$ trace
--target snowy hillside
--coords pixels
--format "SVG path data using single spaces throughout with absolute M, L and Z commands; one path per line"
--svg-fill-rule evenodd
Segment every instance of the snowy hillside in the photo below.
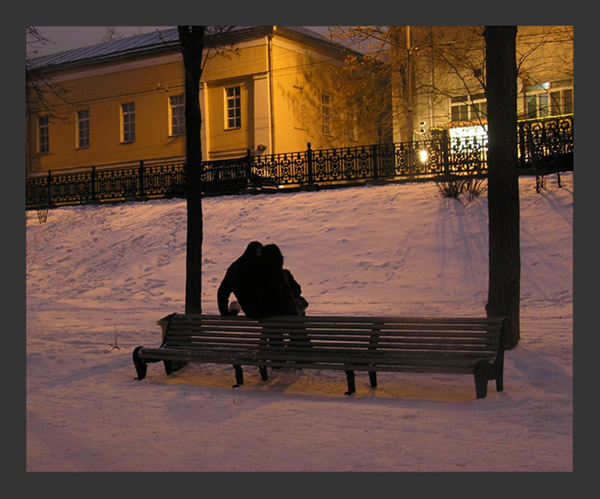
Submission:
M 573 174 L 562 174 L 562 188 L 549 176 L 546 190 L 537 195 L 533 178 L 521 178 L 522 309 L 521 344 L 506 354 L 505 391 L 498 394 L 491 385 L 487 399 L 477 400 L 471 376 L 380 374 L 377 391 L 369 389 L 368 377 L 357 373 L 357 394 L 346 397 L 344 373 L 312 370 L 274 372 L 264 384 L 256 371 L 246 368 L 246 385 L 234 390 L 231 366 L 193 365 L 168 377 L 159 364 L 150 365 L 146 380 L 136 381 L 130 352 L 138 345 L 159 345 L 161 332 L 154 322 L 171 312 L 183 312 L 185 278 L 185 200 L 169 200 L 101 206 L 65 207 L 49 211 L 48 222 L 39 225 L 36 212 L 27 212 L 27 320 L 27 470 L 35 471 L 572 471 Z M 468 204 L 440 197 L 435 183 L 361 187 L 287 194 L 230 196 L 204 199 L 203 312 L 217 314 L 216 289 L 227 268 L 251 240 L 277 243 L 310 304 L 308 314 L 399 315 L 483 315 L 487 296 L 487 199 L 485 195 Z

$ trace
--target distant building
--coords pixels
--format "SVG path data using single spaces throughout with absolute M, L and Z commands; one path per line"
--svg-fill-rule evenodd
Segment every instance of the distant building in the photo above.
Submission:
M 46 56 L 29 61 L 26 122 L 27 176 L 32 175 L 108 165 L 114 166 L 143 161 L 176 161 L 185 158 L 183 65 L 177 30 L 173 28 Z M 219 38 L 219 49 L 207 58 L 201 81 L 202 142 L 203 160 L 214 160 L 253 155 L 303 151 L 310 141 L 313 149 L 371 144 L 379 141 L 375 127 L 358 129 L 352 119 L 353 114 L 336 90 L 337 68 L 341 67 L 347 54 L 357 54 L 302 27 L 256 26 L 235 28 Z
M 482 27 L 466 26 L 391 26 L 390 38 L 396 66 L 392 73 L 394 134 L 394 142 L 427 139 L 437 130 L 446 129 L 455 137 L 469 137 L 486 136 L 487 108 L 484 86 L 485 82 L 485 44 Z M 517 87 L 517 112 L 519 120 L 573 114 L 573 26 L 518 26 L 516 44 L 518 72 Z

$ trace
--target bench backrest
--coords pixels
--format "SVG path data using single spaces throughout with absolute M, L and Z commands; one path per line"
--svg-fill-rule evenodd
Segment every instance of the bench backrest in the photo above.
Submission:
M 219 351 L 238 352 L 261 352 L 262 358 L 279 359 L 284 345 L 288 356 L 292 354 L 311 362 L 324 361 L 332 362 L 342 360 L 350 363 L 356 360 L 353 355 L 360 355 L 360 363 L 375 362 L 380 366 L 388 358 L 390 366 L 401 359 L 404 364 L 414 365 L 416 372 L 421 367 L 443 366 L 445 371 L 454 366 L 456 371 L 471 369 L 477 360 L 487 360 L 491 362 L 504 353 L 504 320 L 500 318 L 352 317 L 315 316 L 286 316 L 257 320 L 240 316 L 193 315 L 174 314 L 169 316 L 163 346 L 179 348 L 194 347 L 216 355 Z

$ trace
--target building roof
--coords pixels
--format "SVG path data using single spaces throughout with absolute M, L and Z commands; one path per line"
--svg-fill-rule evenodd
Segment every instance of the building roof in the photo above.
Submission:
M 28 61 L 29 69 L 41 69 L 48 70 L 80 65 L 91 62 L 100 62 L 138 54 L 150 53 L 159 49 L 165 50 L 167 47 L 176 48 L 179 42 L 177 28 L 172 28 L 166 30 L 150 32 L 125 38 L 69 50 L 34 58 Z
M 27 61 L 27 69 L 33 69 L 49 71 L 84 65 L 92 63 L 107 62 L 121 58 L 179 49 L 179 39 L 177 27 L 164 30 L 150 32 L 121 39 L 115 40 L 38 57 Z M 275 30 L 284 35 L 294 38 L 307 39 L 344 52 L 354 52 L 340 44 L 331 41 L 311 30 L 300 26 L 237 26 L 231 28 L 227 35 L 230 38 L 242 38 L 248 36 L 264 35 Z

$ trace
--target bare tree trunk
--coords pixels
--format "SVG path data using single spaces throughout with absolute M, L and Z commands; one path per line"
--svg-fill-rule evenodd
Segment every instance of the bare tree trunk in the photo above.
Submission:
M 203 219 L 201 189 L 202 184 L 201 113 L 199 101 L 199 84 L 202 72 L 202 56 L 206 26 L 178 26 L 178 30 L 184 65 L 185 97 L 185 116 L 186 162 L 185 169 L 186 179 L 187 219 L 185 309 L 185 313 L 201 313 L 202 271 Z
M 489 279 L 487 315 L 491 317 L 505 316 L 510 319 L 510 325 L 506 348 L 513 348 L 518 344 L 520 337 L 520 215 L 518 182 L 516 88 L 517 69 L 516 64 L 516 26 L 486 26 L 484 31 L 486 46 L 486 87 L 489 147 L 488 152 L 488 199 L 489 221 Z

